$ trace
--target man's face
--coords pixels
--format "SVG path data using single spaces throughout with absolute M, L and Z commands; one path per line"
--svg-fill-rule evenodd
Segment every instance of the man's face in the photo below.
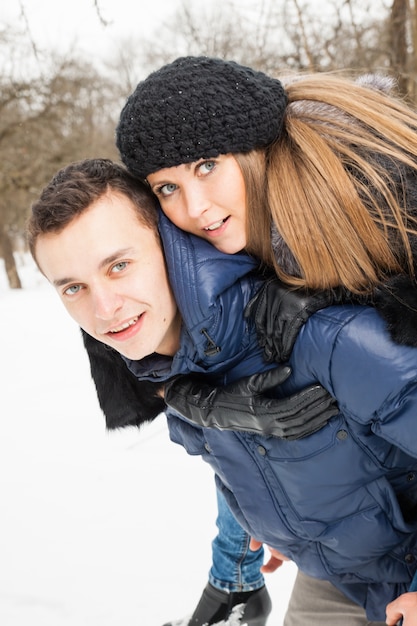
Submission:
M 155 233 L 139 221 L 131 201 L 121 193 L 109 192 L 93 204 L 59 233 L 49 233 L 39 236 L 35 250 L 38 263 L 46 277 L 55 287 L 70 315 L 87 333 L 131 359 L 138 360 L 155 352 L 172 356 L 179 347 L 181 319 L 168 280 L 161 245 Z

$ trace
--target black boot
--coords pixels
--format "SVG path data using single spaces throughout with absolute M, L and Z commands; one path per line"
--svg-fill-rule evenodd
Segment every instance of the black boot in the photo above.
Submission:
M 234 592 L 230 593 L 216 589 L 209 583 L 208 583 L 192 616 L 187 623 L 183 621 L 166 623 L 164 626 L 199 626 L 212 625 L 225 620 L 229 617 L 234 606 L 244 604 L 244 611 L 241 619 L 241 623 L 250 626 L 265 626 L 272 608 L 271 599 L 265 586 L 257 590 L 248 592 Z

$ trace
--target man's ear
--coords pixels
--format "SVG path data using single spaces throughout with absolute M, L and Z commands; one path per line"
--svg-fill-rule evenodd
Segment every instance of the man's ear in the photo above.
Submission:
M 159 414 L 165 410 L 164 400 L 156 395 L 159 386 L 146 380 L 139 381 L 127 367 L 124 361 L 118 352 L 93 338 L 81 329 L 84 345 L 89 357 L 91 375 L 94 381 L 100 406 L 104 414 L 107 428 L 114 429 L 129 426 L 140 426 L 144 423 L 152 421 Z

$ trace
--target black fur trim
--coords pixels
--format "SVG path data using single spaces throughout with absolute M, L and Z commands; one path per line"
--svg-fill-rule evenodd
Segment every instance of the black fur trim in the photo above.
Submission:
M 410 277 L 403 275 L 396 275 L 389 279 L 377 289 L 374 295 L 374 305 L 386 322 L 390 333 L 393 340 L 397 343 L 414 347 L 417 347 L 417 284 Z
M 147 380 L 140 381 L 131 373 L 126 364 L 118 353 L 104 344 L 96 340 L 82 330 L 83 341 L 89 357 L 91 374 L 94 381 L 100 406 L 105 416 L 106 426 L 109 430 L 129 426 L 140 426 L 144 423 L 151 421 L 165 409 L 165 403 L 163 399 L 156 395 L 159 386 Z

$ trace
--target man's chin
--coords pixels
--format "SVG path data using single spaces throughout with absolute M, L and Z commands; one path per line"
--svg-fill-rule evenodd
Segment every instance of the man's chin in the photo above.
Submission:
M 127 359 L 134 361 L 139 361 L 148 356 L 148 353 L 144 353 L 144 351 L 133 347 L 129 347 L 117 344 L 116 342 L 112 342 L 111 344 L 107 344 L 116 351 L 122 356 Z

